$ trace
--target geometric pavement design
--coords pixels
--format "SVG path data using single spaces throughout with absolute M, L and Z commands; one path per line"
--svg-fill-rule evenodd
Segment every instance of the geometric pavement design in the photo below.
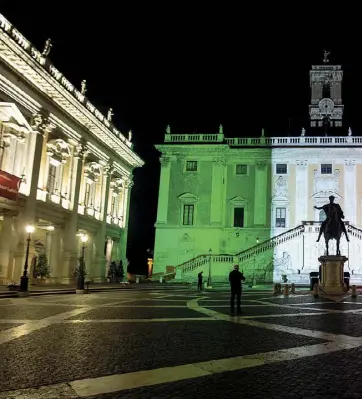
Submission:
M 143 398 L 264 397 L 354 398 L 361 397 L 362 383 L 360 368 L 362 349 L 362 303 L 359 299 L 336 303 L 301 292 L 286 298 L 272 295 L 271 291 L 245 291 L 242 297 L 242 316 L 229 317 L 229 295 L 228 290 L 198 293 L 193 287 L 166 289 L 138 290 L 132 289 L 86 295 L 58 295 L 0 300 L 0 398 Z

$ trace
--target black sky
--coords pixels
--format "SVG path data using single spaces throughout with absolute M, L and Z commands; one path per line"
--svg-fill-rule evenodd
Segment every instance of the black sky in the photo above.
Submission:
M 332 14 L 318 16 L 315 10 L 302 16 L 297 9 L 264 10 L 263 16 L 257 11 L 246 10 L 244 2 L 234 9 L 222 10 L 203 7 L 186 9 L 173 2 L 173 10 L 136 3 L 132 7 L 125 7 L 125 3 L 104 2 L 0 2 L 0 12 L 41 51 L 46 38 L 50 37 L 54 43 L 50 56 L 52 63 L 78 88 L 83 79 L 87 80 L 88 98 L 106 115 L 108 108 L 113 107 L 115 124 L 123 133 L 132 128 L 135 149 L 146 162 L 145 166 L 135 172 L 135 186 L 132 193 L 130 229 L 130 255 L 137 266 L 146 256 L 146 248 L 153 248 L 159 174 L 158 154 L 152 145 L 162 142 L 166 125 L 170 124 L 173 133 L 216 132 L 220 123 L 224 124 L 224 132 L 227 137 L 257 136 L 264 126 L 267 136 L 283 136 L 288 134 L 289 119 L 291 119 L 291 135 L 299 135 L 301 128 L 306 127 L 308 132 L 309 70 L 311 65 L 321 63 L 324 47 L 331 52 L 331 63 L 342 64 L 344 71 L 343 95 L 345 107 L 344 127 L 346 131 L 351 125 L 354 135 L 359 135 L 360 121 L 361 63 L 356 41 L 359 37 L 358 26 L 333 10 Z

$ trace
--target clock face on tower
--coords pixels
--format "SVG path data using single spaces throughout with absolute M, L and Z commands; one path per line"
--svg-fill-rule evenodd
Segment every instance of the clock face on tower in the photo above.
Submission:
M 334 101 L 329 98 L 323 98 L 319 103 L 319 109 L 322 114 L 330 114 L 333 112 L 334 106 Z

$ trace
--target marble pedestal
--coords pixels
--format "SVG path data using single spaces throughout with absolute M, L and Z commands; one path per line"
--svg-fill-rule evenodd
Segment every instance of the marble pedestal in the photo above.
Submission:
M 345 295 L 347 290 L 344 285 L 344 263 L 349 259 L 344 256 L 331 255 L 326 256 L 322 256 L 318 259 L 321 264 L 321 272 L 319 290 L 319 296 L 340 296 Z

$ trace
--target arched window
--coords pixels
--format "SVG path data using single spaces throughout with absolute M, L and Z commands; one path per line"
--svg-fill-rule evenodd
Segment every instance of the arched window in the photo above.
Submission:
M 326 220 L 327 217 L 324 211 L 325 210 L 321 210 L 319 213 L 319 221 L 322 222 L 325 220 Z

